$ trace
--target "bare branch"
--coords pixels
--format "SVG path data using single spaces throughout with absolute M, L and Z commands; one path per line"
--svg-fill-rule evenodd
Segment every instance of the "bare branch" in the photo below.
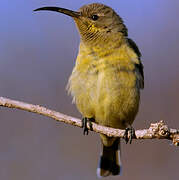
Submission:
M 29 104 L 27 103 L 13 100 L 2 97 L 0 97 L 0 106 L 2 106 L 10 108 L 14 108 L 23 110 L 43 115 L 54 119 L 57 121 L 63 122 L 67 124 L 70 124 L 75 126 L 82 127 L 82 121 L 79 119 L 69 116 L 63 114 L 46 108 L 38 105 Z M 177 146 L 179 146 L 179 130 L 174 129 L 170 129 L 167 125 L 165 125 L 163 121 L 159 121 L 161 122 L 153 123 L 151 124 L 149 129 L 137 130 L 135 131 L 136 139 L 156 139 L 154 138 L 161 139 L 165 139 L 172 140 L 173 144 Z M 95 123 L 92 123 L 92 127 L 95 132 L 104 134 L 111 137 L 119 137 L 123 138 L 125 130 L 117 129 L 112 128 L 99 125 Z M 87 125 L 90 130 L 90 126 L 88 123 Z

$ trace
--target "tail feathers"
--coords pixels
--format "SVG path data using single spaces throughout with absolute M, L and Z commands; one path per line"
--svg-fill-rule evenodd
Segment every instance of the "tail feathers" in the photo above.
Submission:
M 101 158 L 100 156 L 99 166 L 97 170 L 97 173 L 98 177 L 105 177 L 111 175 L 120 175 L 121 170 L 120 153 L 120 139 L 116 139 L 112 146 L 108 147 L 105 147 L 103 144 L 103 152 Z

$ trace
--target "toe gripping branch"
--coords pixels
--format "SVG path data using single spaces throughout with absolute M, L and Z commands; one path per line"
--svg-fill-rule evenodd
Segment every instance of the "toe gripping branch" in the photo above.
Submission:
M 128 141 L 131 145 L 132 142 L 132 139 L 136 138 L 135 131 L 135 130 L 132 126 L 130 127 L 125 129 L 124 138 L 124 139 L 127 145 Z
M 83 133 L 84 135 L 88 135 L 88 132 L 89 130 L 87 126 L 87 123 L 89 123 L 90 129 L 92 132 L 93 130 L 91 121 L 92 122 L 96 121 L 95 120 L 94 118 L 89 118 L 85 117 L 82 119 L 82 123 Z

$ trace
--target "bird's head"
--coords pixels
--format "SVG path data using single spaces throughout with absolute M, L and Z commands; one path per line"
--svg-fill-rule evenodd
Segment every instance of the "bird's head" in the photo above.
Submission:
M 127 36 L 127 29 L 119 15 L 111 8 L 105 5 L 98 3 L 92 3 L 94 4 L 90 4 L 82 6 L 78 11 L 74 11 L 62 8 L 56 7 L 44 7 L 34 10 L 36 11 L 45 10 L 54 11 L 65 14 L 72 17 L 74 20 L 77 26 L 82 40 L 86 42 L 105 42 L 105 40 L 114 36 L 117 34 L 123 36 Z

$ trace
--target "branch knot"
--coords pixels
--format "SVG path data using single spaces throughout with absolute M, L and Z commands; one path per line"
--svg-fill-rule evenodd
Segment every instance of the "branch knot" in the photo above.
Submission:
M 151 123 L 149 130 L 150 128 L 150 131 L 154 134 L 152 135 L 160 139 L 169 137 L 170 134 L 169 129 L 167 125 L 165 125 L 163 120 L 159 121 L 161 122 L 155 123 Z

